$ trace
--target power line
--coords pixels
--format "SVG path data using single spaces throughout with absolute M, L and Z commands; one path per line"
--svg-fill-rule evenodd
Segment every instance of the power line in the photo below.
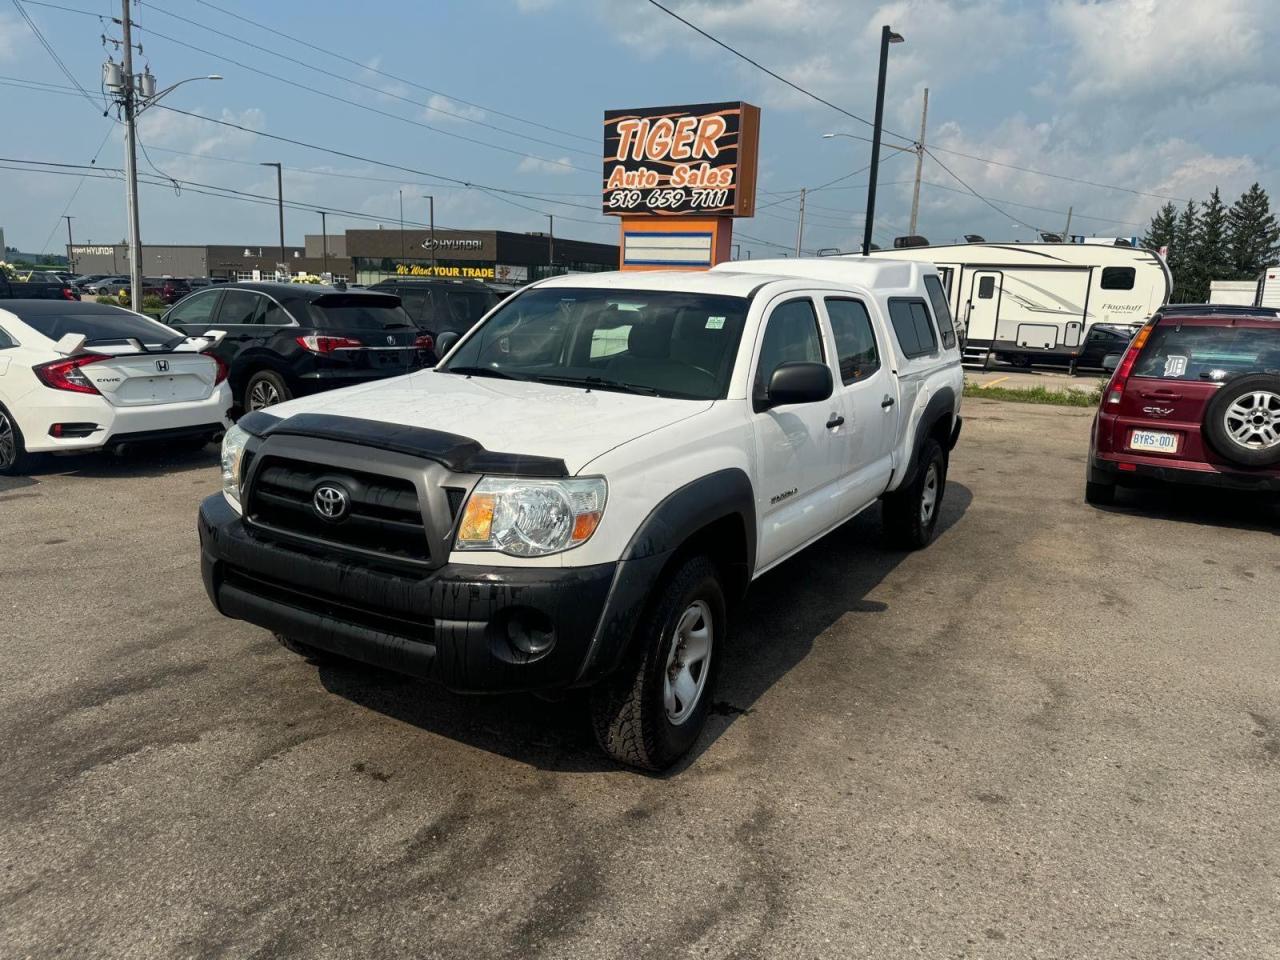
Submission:
M 423 85 L 413 80 L 393 74 L 371 66 L 337 52 L 319 46 L 219 6 L 207 0 L 195 0 L 200 4 L 225 15 L 313 50 L 353 65 L 367 71 L 396 81 L 434 95 L 443 96 L 456 102 L 511 120 L 595 144 L 599 138 L 589 137 L 551 126 L 516 115 L 509 114 Z
M 327 77 L 340 80 L 389 98 L 401 101 L 426 110 L 522 139 L 594 157 L 596 152 L 535 137 L 459 113 L 454 112 L 380 88 L 353 78 L 336 75 L 325 69 L 275 50 L 257 44 L 243 38 L 219 30 L 211 26 L 175 13 L 151 3 L 150 9 L 193 26 L 201 30 L 233 41 Z
M 102 109 L 105 113 L 105 105 L 99 103 L 92 96 L 79 82 L 63 62 L 19 0 L 12 0 L 13 5 L 41 45 L 58 68 L 84 98 L 97 110 Z
M 1029 224 L 1007 212 L 979 193 L 935 156 L 932 151 L 926 148 L 925 152 L 947 173 L 964 187 L 971 194 L 1000 214 L 1018 224 L 1039 233 L 1044 232 L 1042 228 Z
M 709 33 L 673 11 L 656 0 L 647 0 L 650 4 L 722 48 L 796 91 L 850 118 L 870 126 L 874 126 L 873 122 L 846 109 L 812 92 L 772 70 Z M 911 138 L 886 130 L 884 132 L 909 143 L 914 142 Z
M 41 252 L 47 252 L 49 246 L 55 233 L 74 202 L 85 182 L 83 175 L 76 185 L 71 195 L 59 216 L 55 219 L 54 224 L 46 238 L 44 244 L 39 248 Z M 115 121 L 108 125 L 107 131 L 90 161 L 90 167 L 96 165 L 97 160 L 115 128 Z
M 1067 211 L 1041 207 L 1010 200 L 1006 198 L 992 198 L 999 203 L 1063 216 L 1067 216 Z M 1128 226 L 1145 227 L 1145 224 L 1111 218 L 1105 218 L 1072 211 L 1072 219 L 1086 219 L 1100 222 L 1113 223 Z M 964 195 L 968 195 L 968 191 L 922 179 L 921 184 L 937 189 Z M 902 183 L 911 181 L 898 181 Z

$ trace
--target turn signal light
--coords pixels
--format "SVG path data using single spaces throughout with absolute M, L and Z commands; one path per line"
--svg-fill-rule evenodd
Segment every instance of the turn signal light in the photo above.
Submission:
M 363 342 L 357 339 L 339 336 L 321 335 L 312 334 L 295 338 L 297 343 L 308 351 L 319 354 L 326 354 L 345 349 L 358 349 L 364 347 Z
M 490 539 L 497 497 L 491 494 L 474 494 L 468 499 L 458 531 L 457 538 L 458 542 L 484 542 Z
M 60 360 L 51 361 L 33 366 L 32 371 L 42 384 L 53 389 L 79 393 L 99 395 L 100 391 L 88 379 L 81 371 L 84 366 L 110 359 L 106 354 L 83 354 Z

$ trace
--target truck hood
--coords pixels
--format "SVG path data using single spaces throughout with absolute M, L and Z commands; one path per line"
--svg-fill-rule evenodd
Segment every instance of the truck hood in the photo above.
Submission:
M 429 370 L 370 384 L 341 389 L 294 400 L 270 408 L 264 412 L 283 418 L 302 413 L 320 413 L 437 430 L 470 438 L 490 451 L 563 459 L 570 474 L 575 474 L 596 457 L 622 444 L 710 409 L 713 401 L 672 399 L 601 390 L 439 373 Z

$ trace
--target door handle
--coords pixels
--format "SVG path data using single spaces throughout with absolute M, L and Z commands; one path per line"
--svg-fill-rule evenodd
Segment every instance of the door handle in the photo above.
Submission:
M 1167 390 L 1156 390 L 1149 392 L 1140 392 L 1141 397 L 1149 399 L 1156 399 L 1173 401 L 1182 399 L 1182 394 Z
M 882 401 L 881 406 L 883 409 L 887 409 L 893 406 L 896 402 L 894 398 L 886 395 Z
M 833 413 L 825 426 L 829 429 L 834 429 L 844 424 L 846 419 L 844 417 Z

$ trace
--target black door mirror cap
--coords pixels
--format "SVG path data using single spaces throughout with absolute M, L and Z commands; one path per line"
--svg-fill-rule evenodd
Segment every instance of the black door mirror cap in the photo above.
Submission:
M 780 364 L 772 373 L 767 391 L 768 407 L 775 407 L 785 405 L 821 402 L 831 397 L 833 390 L 833 379 L 830 367 L 826 363 L 810 361 L 792 361 Z
M 437 355 L 442 358 L 456 345 L 460 338 L 460 334 L 453 331 L 446 331 L 437 337 L 435 343 Z

